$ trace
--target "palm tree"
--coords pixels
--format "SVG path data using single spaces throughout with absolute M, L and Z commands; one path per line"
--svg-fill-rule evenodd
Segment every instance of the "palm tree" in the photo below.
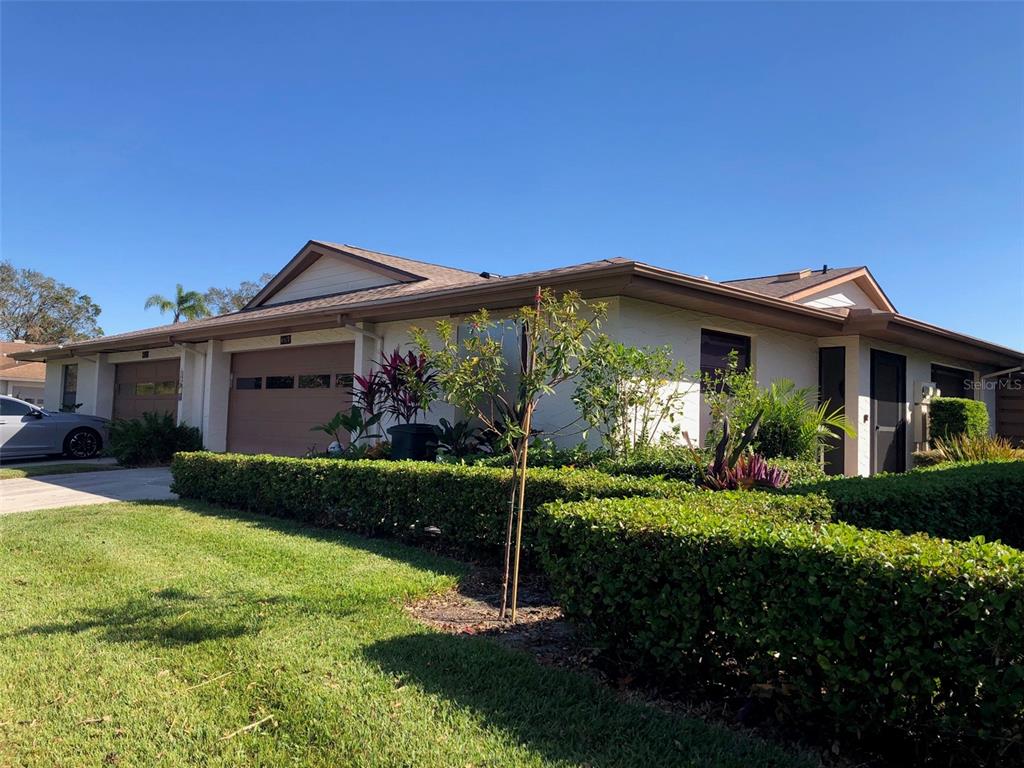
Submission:
M 145 310 L 156 306 L 162 314 L 169 312 L 173 313 L 173 322 L 178 324 L 182 319 L 189 320 L 210 316 L 210 312 L 207 306 L 205 294 L 195 291 L 185 291 L 180 283 L 176 285 L 176 294 L 173 300 L 158 294 L 151 295 L 145 302 Z

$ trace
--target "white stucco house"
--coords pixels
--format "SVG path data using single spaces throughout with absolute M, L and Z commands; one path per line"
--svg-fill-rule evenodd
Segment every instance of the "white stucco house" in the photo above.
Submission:
M 18 360 L 46 362 L 45 406 L 82 402 L 80 412 L 109 417 L 134 417 L 147 410 L 168 410 L 180 421 L 201 427 L 208 449 L 300 455 L 318 441 L 309 426 L 327 420 L 347 398 L 352 375 L 365 373 L 384 350 L 409 346 L 410 326 L 431 328 L 438 318 L 458 318 L 484 307 L 497 311 L 529 304 L 538 285 L 556 290 L 575 289 L 588 298 L 606 301 L 610 310 L 603 330 L 620 341 L 637 346 L 669 344 L 692 373 L 681 428 L 696 441 L 703 433 L 698 370 L 719 368 L 732 348 L 763 384 L 785 376 L 800 386 L 815 386 L 835 405 L 842 404 L 858 433 L 828 455 L 830 472 L 862 475 L 906 468 L 920 436 L 922 388 L 935 382 L 944 394 L 984 399 L 995 420 L 997 381 L 1021 369 L 1024 353 L 902 316 L 865 267 L 811 269 L 722 283 L 618 257 L 545 271 L 506 276 L 470 272 L 339 244 L 309 240 L 241 312 L 16 353 Z M 572 409 L 569 390 L 546 399 L 536 417 L 540 429 L 559 427 Z M 436 416 L 452 415 L 441 405 Z

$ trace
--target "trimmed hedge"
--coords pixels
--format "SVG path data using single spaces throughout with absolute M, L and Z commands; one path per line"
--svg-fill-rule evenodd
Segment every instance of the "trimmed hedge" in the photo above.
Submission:
M 431 532 L 441 540 L 470 553 L 503 545 L 512 475 L 509 469 L 404 461 L 309 459 L 198 452 L 176 454 L 172 463 L 172 490 L 180 496 L 275 516 L 336 526 L 367 535 L 415 538 Z M 611 476 L 591 470 L 531 469 L 527 484 L 526 508 L 530 513 L 541 504 L 558 499 L 577 500 L 601 497 L 657 496 L 670 497 L 696 492 L 685 484 L 661 480 Z M 526 515 L 524 545 L 529 548 L 533 535 L 534 514 Z
M 859 529 L 850 525 L 786 522 L 773 515 L 741 515 L 686 500 L 634 499 L 552 503 L 542 508 L 538 524 L 538 554 L 568 617 L 583 627 L 600 648 L 630 662 L 665 683 L 716 685 L 775 700 L 775 716 L 817 725 L 842 737 L 911 739 L 915 747 L 949 757 L 953 750 L 968 749 L 972 765 L 1004 749 L 1005 765 L 1020 757 L 1024 714 L 1024 553 L 998 544 L 959 542 Z
M 1024 461 L 1009 462 L 946 463 L 901 474 L 883 474 L 867 478 L 861 477 L 839 478 L 816 484 L 803 485 L 789 492 L 825 494 L 833 504 L 835 520 L 866 528 L 928 533 L 935 536 L 961 540 L 980 536 L 1024 549 Z
M 929 408 L 930 436 L 944 439 L 961 435 L 972 437 L 982 437 L 988 435 L 989 421 L 987 408 L 983 402 L 964 398 L 936 397 L 931 400 Z
M 780 468 L 790 474 L 791 486 L 828 481 L 828 477 L 822 467 L 815 461 L 810 461 L 802 459 L 773 458 L 766 460 L 769 466 Z

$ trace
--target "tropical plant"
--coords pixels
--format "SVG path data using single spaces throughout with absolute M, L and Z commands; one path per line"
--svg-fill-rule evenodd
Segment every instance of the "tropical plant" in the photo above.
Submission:
M 709 471 L 704 478 L 704 486 L 714 490 L 750 490 L 756 487 L 775 489 L 788 487 L 790 483 L 790 475 L 784 470 L 769 464 L 761 454 L 741 454 L 732 467 L 724 465 L 717 471 Z
M 202 450 L 202 436 L 199 429 L 176 421 L 171 413 L 144 412 L 140 419 L 126 420 L 114 420 L 110 426 L 107 453 L 115 457 L 119 464 L 127 466 L 140 466 L 169 463 L 176 452 Z
M 145 301 L 145 309 L 156 307 L 161 314 L 169 313 L 173 314 L 173 323 L 181 322 L 182 318 L 186 320 L 193 320 L 209 316 L 210 312 L 207 306 L 206 296 L 202 293 L 197 291 L 185 291 L 180 283 L 176 285 L 174 300 L 159 294 L 152 295 Z
M 947 438 L 936 437 L 932 440 L 933 448 L 927 455 L 935 457 L 933 461 L 926 463 L 992 461 L 1003 461 L 1024 460 L 1024 449 L 1015 448 L 1006 438 L 999 436 L 988 436 L 974 437 L 962 434 Z
M 368 377 L 359 377 L 357 384 L 359 392 L 357 396 L 365 406 L 372 406 L 371 412 L 379 411 L 391 417 L 398 423 L 407 424 L 416 422 L 420 414 L 425 414 L 438 394 L 438 375 L 433 363 L 425 354 L 412 351 L 404 354 L 396 347 L 392 352 L 382 354 L 377 370 Z
M 438 425 L 434 426 L 434 431 L 436 436 L 439 449 L 452 457 L 462 459 L 479 450 L 481 429 L 471 425 L 470 419 L 464 419 L 457 421 L 453 424 L 445 418 L 441 418 Z
M 837 439 L 840 435 L 855 436 L 855 431 L 847 421 L 842 408 L 831 409 L 828 401 L 814 406 L 817 393 L 814 387 L 797 388 L 792 380 L 780 379 L 771 383 L 767 389 L 760 392 L 757 402 L 763 414 L 754 450 L 768 458 L 790 458 L 812 460 L 817 459 L 829 441 Z
M 587 351 L 588 362 L 579 378 L 573 400 L 581 415 L 601 436 L 602 443 L 613 456 L 626 459 L 636 451 L 652 446 L 661 435 L 663 427 L 672 427 L 682 414 L 684 401 L 690 387 L 684 383 L 685 364 L 675 361 L 670 346 L 635 348 L 601 336 Z
M 497 434 L 497 440 L 513 453 L 515 465 L 507 523 L 501 614 L 504 618 L 507 604 L 511 602 L 511 620 L 515 622 L 528 460 L 533 416 L 540 400 L 561 385 L 578 377 L 588 364 L 586 352 L 598 338 L 598 328 L 607 311 L 603 303 L 587 303 L 575 290 L 559 295 L 538 286 L 532 306 L 523 307 L 506 320 L 494 322 L 484 309 L 470 318 L 461 339 L 449 321 L 439 321 L 435 327 L 440 343 L 436 347 L 421 328 L 410 330 L 417 348 L 437 370 L 439 383 L 449 402 L 478 419 L 485 429 Z M 512 330 L 517 341 L 518 372 L 512 383 L 503 341 Z M 510 565 L 512 569 L 511 595 L 509 589 Z
M 331 436 L 339 446 L 343 445 L 345 435 L 349 437 L 349 449 L 353 449 L 361 440 L 379 437 L 379 434 L 371 434 L 367 432 L 381 420 L 383 414 L 365 414 L 359 406 L 353 405 L 347 414 L 342 411 L 337 412 L 328 422 L 312 427 L 310 431 L 319 431 Z

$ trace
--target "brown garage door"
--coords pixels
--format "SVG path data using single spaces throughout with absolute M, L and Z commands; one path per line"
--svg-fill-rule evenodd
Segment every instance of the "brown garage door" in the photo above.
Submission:
M 301 456 L 315 446 L 317 451 L 325 451 L 331 440 L 325 433 L 310 431 L 312 427 L 330 420 L 339 410 L 347 410 L 351 405 L 351 373 L 353 369 L 354 349 L 352 343 L 345 343 L 236 353 L 232 354 L 232 386 L 230 395 L 227 446 L 229 451 L 244 453 L 268 453 L 290 456 Z
M 115 374 L 115 391 L 113 405 L 113 419 L 139 419 L 144 412 L 171 413 L 176 419 L 180 390 L 179 365 L 178 357 L 161 360 L 117 364 Z

